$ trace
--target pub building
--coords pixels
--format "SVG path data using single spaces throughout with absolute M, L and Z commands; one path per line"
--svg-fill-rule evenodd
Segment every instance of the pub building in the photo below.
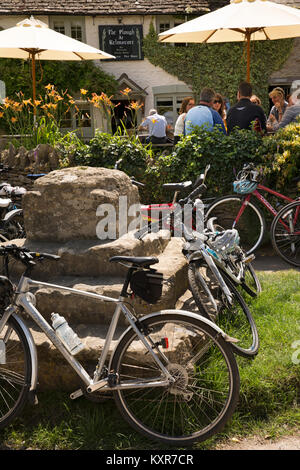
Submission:
M 229 0 L 124 0 L 119 1 L 87 0 L 54 0 L 48 1 L 36 0 L 0 0 L 0 30 L 15 26 L 19 22 L 32 15 L 37 19 L 49 25 L 52 29 L 114 55 L 117 59 L 111 60 L 94 61 L 96 65 L 116 78 L 119 84 L 119 90 L 111 99 L 116 103 L 121 103 L 116 109 L 116 119 L 122 119 L 128 103 L 128 97 L 121 92 L 128 87 L 131 91 L 129 98 L 143 105 L 138 111 L 136 125 L 140 124 L 151 108 L 155 108 L 166 117 L 169 124 L 174 127 L 183 97 L 194 94 L 190 86 L 161 68 L 150 63 L 143 53 L 143 38 L 148 34 L 151 23 L 159 34 L 185 21 L 225 6 Z M 296 38 L 290 56 L 280 70 L 269 76 L 269 89 L 280 86 L 288 91 L 291 83 L 299 78 L 300 38 Z M 81 130 L 81 135 L 87 140 L 93 137 L 96 128 L 106 131 L 108 127 L 105 116 L 78 96 L 77 105 L 89 117 Z M 277 0 L 277 2 L 300 8 L 300 0 Z M 70 129 L 76 129 L 78 124 L 74 116 L 70 116 Z M 0 91 L 5 88 L 0 75 Z M 118 122 L 112 122 L 113 127 L 117 126 Z M 132 123 L 124 123 L 130 127 Z

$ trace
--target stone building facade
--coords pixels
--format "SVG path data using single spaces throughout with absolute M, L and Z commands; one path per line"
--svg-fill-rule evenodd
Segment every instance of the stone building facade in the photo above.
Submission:
M 120 90 L 129 87 L 132 91 L 132 98 L 144 103 L 143 114 L 147 114 L 150 108 L 154 107 L 165 114 L 170 124 L 174 123 L 183 98 L 191 94 L 191 89 L 184 83 L 157 66 L 152 65 L 142 54 L 141 44 L 142 38 L 148 34 L 151 21 L 155 26 L 158 32 L 168 29 L 187 19 L 189 14 L 198 15 L 223 7 L 228 2 L 223 0 L 189 0 L 185 1 L 169 0 L 106 0 L 66 0 L 62 2 L 58 0 L 45 1 L 39 0 L 6 0 L 0 2 L 0 28 L 8 28 L 13 26 L 18 22 L 31 15 L 48 24 L 51 28 L 85 42 L 90 45 L 112 53 L 117 56 L 118 60 L 110 61 L 101 61 L 101 69 L 115 76 L 119 82 L 120 92 L 114 98 L 121 102 L 120 113 L 126 105 L 126 101 Z M 281 69 L 270 76 L 269 86 L 284 86 L 287 90 L 293 81 L 300 78 L 300 39 L 297 38 L 291 54 Z M 94 127 L 103 126 L 101 119 L 96 115 L 90 129 L 85 129 L 87 139 L 93 134 Z M 283 3 L 299 8 L 300 0 L 277 0 L 278 3 Z M 137 121 L 142 119 L 141 111 Z

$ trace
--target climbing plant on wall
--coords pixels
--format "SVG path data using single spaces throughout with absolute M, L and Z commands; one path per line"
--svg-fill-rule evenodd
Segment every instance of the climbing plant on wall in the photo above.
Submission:
M 191 86 L 196 94 L 206 85 L 213 88 L 218 92 L 229 98 L 231 104 L 235 103 L 238 84 L 246 78 L 246 51 L 245 44 L 240 43 L 197 44 L 177 45 L 159 43 L 153 23 L 151 23 L 148 35 L 144 39 L 144 54 L 152 64 L 158 66 Z M 271 41 L 251 41 L 251 81 L 254 93 L 259 96 L 266 111 L 268 111 L 268 79 L 272 72 L 279 69 L 290 53 L 293 43 L 292 39 Z

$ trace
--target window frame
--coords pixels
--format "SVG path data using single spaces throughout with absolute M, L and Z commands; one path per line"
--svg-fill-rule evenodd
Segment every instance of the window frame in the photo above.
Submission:
M 80 26 L 81 28 L 82 35 L 82 39 L 73 38 L 75 39 L 85 43 L 86 41 L 85 21 L 85 17 L 81 16 L 70 16 L 62 15 L 60 16 L 51 16 L 49 19 L 49 26 L 53 29 L 55 29 L 55 22 L 58 22 L 63 23 L 65 31 L 66 32 L 62 33 L 71 38 L 72 38 L 71 29 L 72 31 L 72 23 L 79 23 L 74 26 Z

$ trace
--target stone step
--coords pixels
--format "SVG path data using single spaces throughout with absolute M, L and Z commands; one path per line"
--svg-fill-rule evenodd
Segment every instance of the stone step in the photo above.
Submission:
M 69 291 L 62 291 L 54 287 L 41 287 L 36 292 L 37 307 L 48 321 L 52 312 L 60 313 L 69 321 L 76 323 L 94 323 L 97 321 L 104 323 L 109 322 L 111 318 L 116 306 L 114 302 L 105 302 L 92 298 L 75 294 Z M 128 302 L 140 316 L 142 315 L 166 308 L 174 308 L 179 297 L 184 293 L 187 288 L 188 283 L 187 278 L 187 266 L 186 261 L 181 252 L 182 240 L 174 238 L 169 243 L 163 253 L 158 257 L 159 263 L 153 265 L 158 271 L 163 273 L 164 278 L 162 298 L 155 304 L 148 304 L 138 297 L 128 298 Z M 124 276 L 117 277 L 103 276 L 97 278 L 71 277 L 62 277 L 52 278 L 49 282 L 53 284 L 69 287 L 118 299 L 120 294 L 124 280 Z M 122 324 L 123 317 L 119 318 Z M 38 276 L 34 278 L 39 280 Z
M 25 320 L 33 336 L 37 350 L 38 362 L 38 390 L 66 390 L 71 392 L 81 386 L 82 382 L 78 376 L 67 361 L 42 331 L 35 325 Z M 74 325 L 70 323 L 70 325 L 86 347 L 75 356 L 76 359 L 89 374 L 92 378 L 100 354 L 103 348 L 108 328 L 108 325 L 94 324 L 87 325 L 83 324 Z M 114 349 L 119 338 L 129 325 L 118 326 L 109 350 L 110 355 Z
M 113 256 L 158 256 L 164 251 L 170 240 L 170 234 L 166 231 L 159 231 L 161 232 L 148 234 L 142 241 L 135 239 L 134 232 L 130 232 L 116 240 L 106 242 L 99 240 L 74 240 L 63 243 L 38 242 L 29 241 L 25 239 L 15 240 L 6 243 L 3 245 L 14 243 L 19 246 L 25 247 L 32 251 L 45 252 L 61 256 L 58 261 L 45 261 L 36 265 L 34 272 L 41 279 L 48 279 L 49 277 L 66 276 L 74 276 L 97 277 L 105 275 L 118 276 L 126 273 L 126 268 L 116 263 L 110 263 L 109 259 Z M 20 272 L 24 271 L 23 266 L 14 262 L 14 270 Z
M 75 391 L 83 385 L 80 379 L 67 361 L 47 337 L 35 324 L 25 319 L 27 325 L 32 333 L 37 350 L 38 362 L 38 390 L 55 390 L 59 389 L 71 392 Z M 99 358 L 104 345 L 109 326 L 98 323 L 90 324 L 81 323 L 73 324 L 70 320 L 69 324 L 80 339 L 84 345 L 84 349 L 77 354 L 75 358 L 87 372 L 92 377 Z M 109 358 L 118 344 L 119 339 L 129 326 L 129 322 L 123 322 L 123 324 L 118 324 L 112 341 L 109 348 Z M 175 307 L 178 309 L 183 308 L 189 311 L 194 311 L 190 292 L 186 291 L 179 299 Z M 147 360 L 148 356 L 145 356 L 143 347 L 137 343 L 135 350 L 137 357 L 144 365 Z M 180 334 L 177 341 L 181 341 Z

